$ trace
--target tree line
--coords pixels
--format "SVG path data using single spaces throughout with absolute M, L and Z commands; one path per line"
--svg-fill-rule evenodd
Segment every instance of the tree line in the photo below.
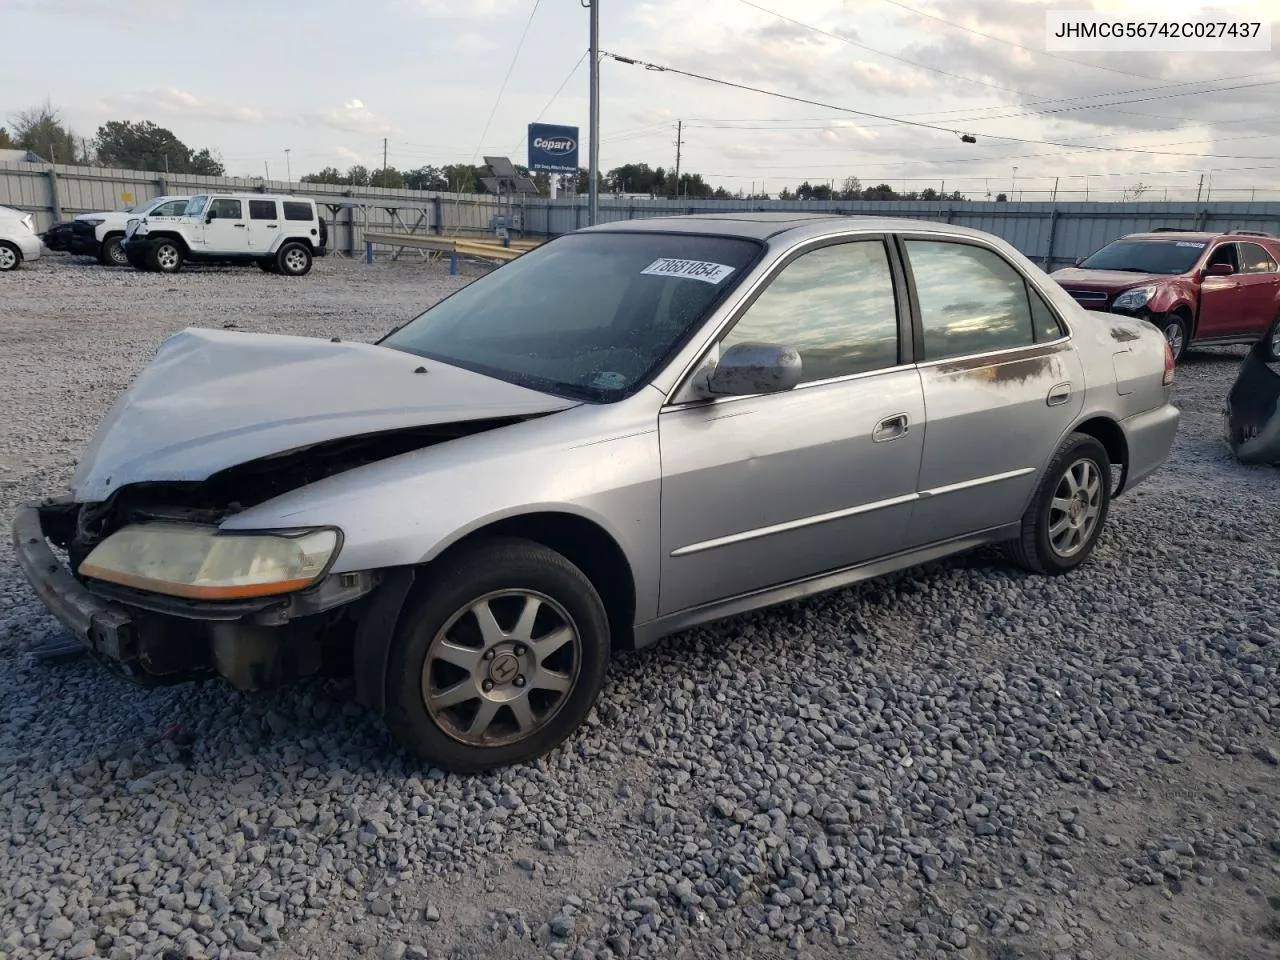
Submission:
M 47 102 L 42 105 L 19 112 L 11 117 L 9 127 L 0 127 L 0 149 L 24 149 L 51 163 L 162 171 L 171 173 L 225 176 L 225 164 L 216 152 L 207 147 L 196 150 L 184 143 L 170 130 L 148 121 L 110 121 L 100 126 L 92 138 L 80 136 L 67 125 L 58 110 Z
M 72 131 L 49 102 L 13 115 L 9 128 L 0 127 L 0 149 L 25 149 L 50 162 L 225 177 L 225 165 L 218 153 L 205 146 L 197 150 L 183 143 L 171 130 L 148 121 L 110 121 L 100 126 L 92 138 L 81 137 Z M 468 164 L 423 165 L 402 170 L 390 165 L 383 169 L 354 165 L 343 171 L 331 166 L 301 176 L 302 183 L 311 183 L 457 193 L 486 193 L 484 167 Z M 773 199 L 768 193 L 711 187 L 700 174 L 630 162 L 598 175 L 598 189 L 601 195 L 624 194 L 666 198 L 721 199 Z M 903 193 L 884 183 L 865 187 L 855 175 L 840 182 L 809 183 L 781 189 L 775 196 L 781 200 L 895 200 L 958 201 L 967 199 L 958 191 L 944 194 L 931 188 Z M 576 175 L 560 175 L 556 178 L 559 195 L 588 193 L 590 172 L 581 168 Z M 547 194 L 552 180 L 547 173 L 532 174 L 526 167 L 517 164 L 517 172 L 532 179 L 541 195 Z M 1002 193 L 994 199 L 1004 201 L 1007 197 Z

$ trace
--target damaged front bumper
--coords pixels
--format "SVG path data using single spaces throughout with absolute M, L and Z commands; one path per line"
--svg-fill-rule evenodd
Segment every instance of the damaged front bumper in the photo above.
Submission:
M 1242 463 L 1280 466 L 1280 375 L 1269 367 L 1266 361 L 1267 340 L 1255 344 L 1242 363 L 1236 380 L 1228 394 L 1224 418 L 1225 439 L 1234 456 Z
M 382 577 L 378 571 L 331 574 L 312 587 L 294 594 L 243 601 L 194 601 L 97 583 L 90 589 L 60 561 L 49 543 L 62 537 L 79 507 L 68 498 L 24 503 L 18 510 L 12 526 L 13 547 L 22 572 L 50 613 L 85 646 L 89 653 L 112 673 L 145 686 L 181 682 L 218 673 L 240 689 L 259 689 L 319 671 L 323 644 L 346 609 L 375 590 Z

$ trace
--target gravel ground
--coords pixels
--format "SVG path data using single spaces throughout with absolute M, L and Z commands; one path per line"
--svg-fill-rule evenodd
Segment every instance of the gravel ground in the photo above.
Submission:
M 1172 460 L 1154 479 L 1117 502 L 1095 559 L 1073 575 L 1051 581 L 1011 571 L 988 551 L 684 634 L 614 663 L 598 709 L 567 747 L 536 764 L 473 779 L 417 768 L 396 750 L 378 719 L 351 705 L 349 683 L 318 680 L 271 696 L 245 697 L 218 683 L 141 692 L 85 662 L 38 663 L 28 650 L 58 633 L 0 545 L 0 959 L 24 957 L 636 957 L 947 957 L 995 959 L 1280 958 L 1280 571 L 1276 547 L 1280 502 L 1276 471 L 1236 465 L 1219 439 L 1221 404 L 1243 350 L 1194 354 L 1179 369 L 1175 394 L 1185 416 Z M 6 520 L 18 500 L 59 490 L 96 422 L 166 335 L 188 324 L 369 339 L 465 281 L 416 262 L 365 264 L 328 260 L 296 282 L 250 270 L 202 270 L 165 278 L 52 257 L 0 280 L 0 511 Z

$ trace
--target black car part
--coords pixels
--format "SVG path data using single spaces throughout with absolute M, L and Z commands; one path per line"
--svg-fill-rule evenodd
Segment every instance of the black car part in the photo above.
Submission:
M 1267 339 L 1263 339 L 1253 346 L 1242 364 L 1235 382 L 1228 394 L 1225 415 L 1226 440 L 1236 458 L 1242 463 L 1280 466 L 1280 375 L 1266 364 Z

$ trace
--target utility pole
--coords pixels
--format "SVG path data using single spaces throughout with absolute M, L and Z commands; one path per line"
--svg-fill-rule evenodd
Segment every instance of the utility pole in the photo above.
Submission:
M 1201 201 L 1202 194 L 1204 185 L 1204 174 L 1202 173 L 1199 179 L 1199 183 L 1197 191 L 1197 203 Z
M 599 48 L 599 16 L 598 7 L 600 0 L 583 0 L 589 7 L 590 110 L 589 133 L 590 142 L 589 153 L 588 225 L 596 225 L 598 218 L 599 139 L 600 131 L 599 72 L 600 65 Z
M 290 148 L 285 148 L 286 165 L 287 181 L 292 185 L 290 155 Z
M 1055 180 L 1051 200 L 1051 202 L 1056 202 L 1056 199 L 1059 187 L 1059 177 L 1055 177 Z
M 1015 199 L 1016 177 L 1018 168 L 1016 165 L 1012 167 L 1012 172 L 1011 185 L 1009 193 L 1009 199 L 1012 203 Z
M 264 166 L 265 180 L 270 182 L 269 165 L 269 161 L 264 160 Z
M 382 171 L 382 185 L 385 189 L 387 185 L 387 153 L 388 143 L 387 138 L 384 137 L 384 145 Z
M 675 168 L 675 175 L 673 196 L 678 198 L 680 190 L 680 175 L 682 140 L 682 120 L 678 120 L 677 125 L 676 157 Z

